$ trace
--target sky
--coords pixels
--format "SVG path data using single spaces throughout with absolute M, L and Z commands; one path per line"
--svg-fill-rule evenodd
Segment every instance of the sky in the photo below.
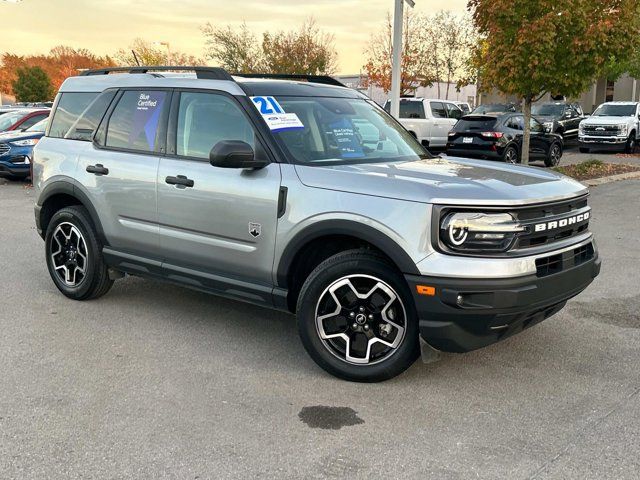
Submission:
M 98 55 L 111 54 L 120 48 L 125 48 L 137 37 L 153 42 L 169 42 L 172 48 L 200 57 L 204 57 L 204 40 L 200 28 L 207 22 L 217 25 L 239 25 L 244 21 L 258 35 L 265 31 L 289 30 L 297 28 L 308 16 L 313 16 L 322 30 L 335 35 L 335 44 L 339 59 L 338 73 L 345 74 L 359 73 L 364 61 L 363 51 L 371 35 L 382 27 L 387 12 L 393 11 L 394 0 L 319 0 L 306 2 L 298 0 L 98 0 L 23 0 L 19 2 L 0 0 L 0 22 L 2 29 L 0 51 L 21 54 L 45 53 L 58 44 L 79 48 L 87 48 Z M 431 13 L 444 9 L 460 13 L 465 12 L 466 0 L 415 0 L 417 12 Z

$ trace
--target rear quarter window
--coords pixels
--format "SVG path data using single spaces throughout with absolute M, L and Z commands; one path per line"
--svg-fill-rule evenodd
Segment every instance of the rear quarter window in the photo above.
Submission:
M 85 110 L 95 99 L 99 94 L 99 92 L 66 92 L 61 93 L 53 116 L 48 134 L 49 137 L 60 138 L 64 138 L 73 124 L 77 121 L 80 116 Z

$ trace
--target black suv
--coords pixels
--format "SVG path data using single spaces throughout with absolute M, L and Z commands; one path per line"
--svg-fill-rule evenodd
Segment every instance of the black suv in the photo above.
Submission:
M 447 154 L 455 156 L 476 157 L 499 160 L 514 164 L 520 162 L 524 127 L 524 118 L 522 114 L 513 113 L 490 115 L 468 115 L 461 118 L 448 135 Z M 563 148 L 563 140 L 561 135 L 547 132 L 541 123 L 532 117 L 531 122 L 531 132 L 530 153 L 531 159 L 539 159 L 544 160 L 546 166 L 557 166 L 562 156 Z
M 576 104 L 570 104 L 563 102 L 549 102 L 532 106 L 532 114 L 539 122 L 543 124 L 546 130 L 561 135 L 564 140 L 577 139 L 579 124 L 585 117 L 581 107 Z

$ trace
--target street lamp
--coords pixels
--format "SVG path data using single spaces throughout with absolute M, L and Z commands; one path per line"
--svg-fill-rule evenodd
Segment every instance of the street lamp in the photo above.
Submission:
M 153 42 L 155 46 L 156 45 L 165 46 L 167 49 L 167 61 L 168 65 L 171 65 L 171 54 L 170 43 L 165 41 L 156 41 L 158 42 Z
M 395 0 L 393 36 L 392 71 L 391 93 L 390 104 L 390 114 L 396 118 L 399 118 L 399 107 L 400 101 L 401 79 L 402 49 L 404 2 L 406 2 L 412 9 L 415 5 L 414 0 Z

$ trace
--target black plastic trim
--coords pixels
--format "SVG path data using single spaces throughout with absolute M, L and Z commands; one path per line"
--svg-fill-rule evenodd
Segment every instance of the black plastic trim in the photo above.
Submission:
M 350 220 L 324 220 L 306 228 L 299 233 L 291 240 L 280 258 L 277 271 L 277 285 L 281 287 L 288 287 L 287 282 L 288 273 L 297 254 L 306 244 L 318 238 L 334 235 L 347 235 L 363 240 L 373 245 L 390 258 L 402 273 L 419 275 L 419 271 L 415 263 L 411 258 L 397 243 L 380 231 L 370 226 Z
M 281 186 L 279 190 L 278 202 L 277 213 L 277 218 L 282 218 L 286 211 L 286 205 L 288 192 L 288 188 L 285 186 Z

